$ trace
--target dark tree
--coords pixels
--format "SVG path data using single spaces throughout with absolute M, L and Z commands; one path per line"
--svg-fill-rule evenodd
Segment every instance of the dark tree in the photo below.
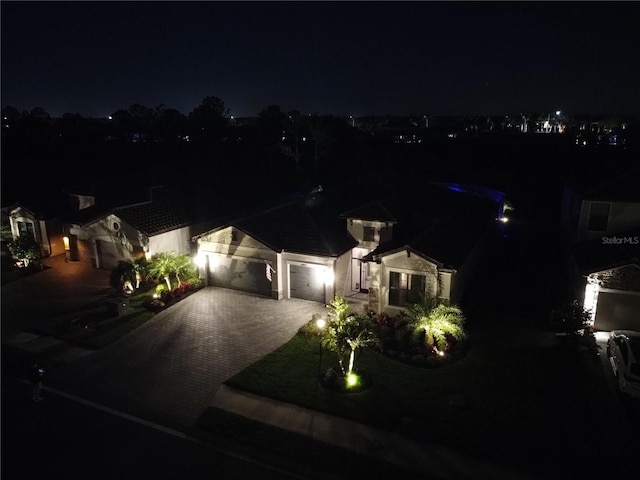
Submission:
M 18 120 L 21 116 L 20 112 L 14 107 L 12 106 L 7 106 L 2 109 L 1 114 L 3 118 L 10 121 L 14 120 Z
M 229 111 L 222 100 L 214 96 L 209 96 L 204 98 L 201 104 L 197 107 L 188 115 L 188 119 L 194 132 L 199 136 L 205 138 L 216 138 L 220 136 L 227 123 L 227 118 Z

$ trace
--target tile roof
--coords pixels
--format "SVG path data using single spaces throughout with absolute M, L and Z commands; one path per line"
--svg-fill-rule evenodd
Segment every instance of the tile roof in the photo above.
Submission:
M 276 251 L 284 251 L 305 254 L 333 257 L 338 256 L 356 245 L 356 241 L 348 235 L 344 219 L 340 219 L 329 210 L 325 209 L 321 198 L 317 196 L 311 202 L 307 199 L 293 202 L 232 222 L 232 224 Z
M 317 192 L 299 201 L 292 202 L 230 223 L 275 250 L 325 256 L 337 256 L 358 244 L 347 232 L 346 217 L 398 222 L 394 227 L 393 240 L 377 249 L 375 254 L 383 254 L 406 246 L 448 266 L 459 267 L 475 245 L 488 226 L 493 224 L 498 207 L 494 202 L 434 184 L 420 184 L 418 188 L 394 188 L 384 191 L 384 197 L 359 207 L 342 210 L 347 205 L 352 205 L 355 197 L 343 191 Z
M 113 209 L 113 213 L 132 226 L 148 236 L 153 236 L 190 225 L 192 222 L 190 212 L 184 200 L 180 197 L 184 195 L 174 191 L 160 191 L 154 192 L 152 201 L 135 205 Z
M 423 187 L 420 193 L 407 197 L 402 196 L 389 199 L 387 204 L 391 211 L 400 211 L 398 223 L 394 228 L 392 240 L 380 246 L 366 257 L 372 260 L 405 249 L 413 250 L 449 268 L 459 268 L 480 240 L 483 234 L 494 225 L 498 205 L 492 201 L 458 190 L 452 190 L 443 185 L 430 184 Z
M 148 236 L 156 235 L 187 226 L 193 223 L 189 209 L 184 199 L 184 195 L 177 191 L 154 189 L 152 199 L 134 205 L 112 208 L 106 205 L 96 205 L 73 213 L 65 217 L 65 223 L 72 223 L 87 226 L 111 214 L 115 215 L 134 228 Z

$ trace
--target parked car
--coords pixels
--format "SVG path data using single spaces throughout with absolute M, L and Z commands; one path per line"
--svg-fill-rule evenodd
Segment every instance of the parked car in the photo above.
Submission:
M 614 374 L 617 378 L 620 391 L 633 397 L 640 398 L 640 332 L 628 330 L 615 330 L 610 332 L 610 337 L 607 343 L 607 354 Z

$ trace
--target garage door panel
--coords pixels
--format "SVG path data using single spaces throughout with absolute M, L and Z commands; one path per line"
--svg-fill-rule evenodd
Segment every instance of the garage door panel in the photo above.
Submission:
M 249 259 L 223 257 L 218 259 L 217 264 L 210 268 L 210 284 L 214 286 L 233 289 L 266 296 L 271 296 L 271 282 L 266 277 L 265 271 L 266 267 L 264 261 L 253 261 Z
M 618 329 L 627 329 L 640 331 L 640 296 L 621 292 L 600 292 L 598 296 L 598 301 L 596 309 L 596 317 L 595 326 L 598 330 L 607 331 Z
M 318 274 L 317 268 L 298 265 L 290 265 L 289 274 L 290 272 L 290 287 L 291 297 L 309 300 L 318 302 L 325 303 L 325 289 L 323 280 Z

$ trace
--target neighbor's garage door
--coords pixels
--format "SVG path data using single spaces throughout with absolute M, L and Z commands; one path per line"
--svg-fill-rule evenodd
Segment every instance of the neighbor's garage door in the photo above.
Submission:
M 266 266 L 264 261 L 254 261 L 249 259 L 237 257 L 235 258 L 220 256 L 210 261 L 209 280 L 210 285 L 238 290 L 265 296 L 271 297 L 271 283 L 266 276 Z
M 290 292 L 291 297 L 309 300 L 318 302 L 325 303 L 325 289 L 322 276 L 318 274 L 318 268 L 290 264 Z
M 600 291 L 598 295 L 597 301 L 595 326 L 598 330 L 607 331 L 618 329 L 627 329 L 640 331 L 640 295 L 619 291 L 614 292 Z

